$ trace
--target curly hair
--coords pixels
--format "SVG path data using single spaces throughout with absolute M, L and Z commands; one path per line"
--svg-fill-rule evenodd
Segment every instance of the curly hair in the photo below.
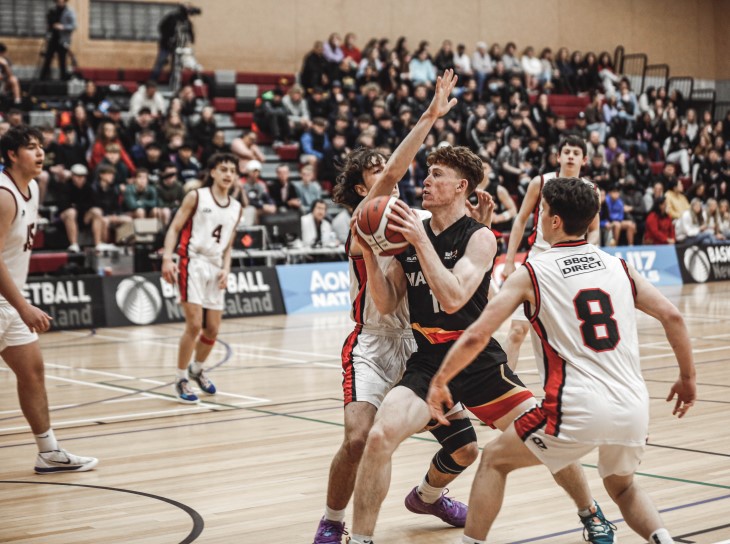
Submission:
M 468 189 L 467 196 L 472 194 L 478 185 L 482 182 L 484 176 L 482 160 L 479 157 L 466 147 L 460 146 L 455 147 L 449 146 L 444 146 L 431 153 L 426 160 L 429 167 L 435 164 L 442 165 L 453 169 L 468 182 Z
M 342 165 L 338 168 L 339 172 L 336 179 L 336 184 L 332 191 L 332 196 L 333 202 L 343 205 L 353 210 L 365 198 L 356 192 L 355 188 L 357 184 L 364 184 L 363 173 L 369 169 L 386 162 L 386 158 L 381 152 L 370 148 L 362 147 L 352 151 L 347 157 Z
M 556 178 L 545 184 L 542 191 L 542 196 L 548 204 L 553 215 L 558 215 L 562 220 L 565 233 L 572 236 L 583 236 L 599 210 L 599 198 L 595 188 L 584 180 L 577 178 Z

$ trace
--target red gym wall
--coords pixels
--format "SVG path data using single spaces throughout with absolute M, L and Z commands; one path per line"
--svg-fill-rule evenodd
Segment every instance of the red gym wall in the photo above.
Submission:
M 360 47 L 371 37 L 389 37 L 392 45 L 401 34 L 407 36 L 412 51 L 421 39 L 428 39 L 434 52 L 444 38 L 465 43 L 470 52 L 477 41 L 498 42 L 515 41 L 520 51 L 529 44 L 539 51 L 544 46 L 612 52 L 617 44 L 624 44 L 627 53 L 642 52 L 649 54 L 649 63 L 669 63 L 672 75 L 721 80 L 730 78 L 730 2 L 726 0 L 510 0 L 367 0 L 199 0 L 194 3 L 203 8 L 203 15 L 195 18 L 197 37 L 196 54 L 206 70 L 227 69 L 247 71 L 292 72 L 298 70 L 303 56 L 317 39 L 325 39 L 332 31 L 357 33 Z M 75 34 L 72 47 L 81 65 L 89 67 L 152 67 L 156 51 L 156 43 L 98 41 L 88 39 L 88 0 L 69 0 L 78 14 L 80 28 Z M 2 38 L 11 49 L 15 64 L 35 64 L 41 41 Z

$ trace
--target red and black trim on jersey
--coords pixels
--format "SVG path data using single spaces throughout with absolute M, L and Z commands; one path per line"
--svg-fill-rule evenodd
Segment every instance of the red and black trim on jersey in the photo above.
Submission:
M 557 247 L 576 247 L 586 245 L 589 243 L 584 239 L 577 239 L 575 240 L 570 240 L 556 243 L 550 246 L 554 248 Z
M 523 442 L 527 440 L 533 433 L 546 426 L 547 422 L 547 417 L 542 409 L 539 405 L 530 409 L 516 419 L 514 423 L 515 429 L 518 435 Z
M 343 346 L 341 356 L 342 360 L 343 378 L 342 384 L 343 390 L 344 402 L 345 406 L 352 402 L 357 401 L 356 392 L 356 387 L 355 370 L 353 362 L 353 351 L 358 342 L 359 336 L 362 330 L 362 325 L 357 324 L 354 329 L 347 338 Z
M 179 260 L 178 285 L 180 294 L 180 298 L 181 302 L 188 302 L 189 269 L 188 271 L 190 258 L 186 256 L 181 256 Z
M 545 396 L 541 406 L 546 416 L 546 434 L 555 436 L 559 434 L 562 417 L 562 396 L 566 378 L 567 363 L 549 343 L 546 331 L 540 320 L 537 318 L 531 323 L 541 341 L 543 353 L 544 374 L 545 378 L 543 386 Z
M 362 256 L 350 256 L 353 267 L 352 267 L 358 287 L 358 291 L 352 303 L 352 315 L 355 322 L 359 324 L 364 324 L 364 318 L 365 302 L 367 283 L 367 271 L 364 259 Z
M 28 188 L 28 197 L 23 193 L 18 184 L 14 179 L 8 170 L 4 170 L 3 172 L 8 178 L 15 186 L 22 198 L 27 202 L 31 200 L 32 196 L 32 191 L 29 183 Z
M 195 196 L 196 200 L 193 209 L 183 227 L 179 236 L 177 254 L 181 257 L 188 257 L 189 245 L 192 236 L 193 222 L 193 218 L 196 212 L 199 200 L 198 190 L 195 190 Z
M 530 315 L 531 309 L 529 301 L 524 301 L 524 308 L 525 314 L 531 322 L 534 322 L 537 318 L 539 314 L 541 306 L 541 297 L 539 285 L 533 267 L 529 262 L 525 262 L 524 265 L 529 274 L 533 287 L 535 299 L 535 307 L 534 312 Z
M 534 244 L 536 240 L 537 236 L 538 223 L 540 219 L 540 207 L 542 195 L 542 191 L 545 182 L 544 175 L 540 175 L 540 190 L 538 198 L 533 211 L 533 224 L 532 231 L 528 238 L 528 247 L 531 248 Z
M 634 280 L 630 273 L 627 265 L 623 258 L 619 258 L 624 270 L 626 273 L 630 283 L 634 300 L 635 301 L 636 301 L 637 293 L 636 285 Z

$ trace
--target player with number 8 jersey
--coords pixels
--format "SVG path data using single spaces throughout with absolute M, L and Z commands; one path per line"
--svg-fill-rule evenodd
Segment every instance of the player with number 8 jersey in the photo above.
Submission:
M 237 179 L 237 159 L 231 154 L 217 154 L 210 158 L 208 166 L 209 173 L 204 186 L 187 194 L 171 223 L 165 239 L 162 271 L 163 279 L 177 286 L 180 300 L 185 313 L 186 327 L 180 342 L 178 357 L 178 366 L 174 388 L 175 397 L 182 403 L 197 403 L 199 399 L 189 385 L 189 379 L 193 379 L 205 394 L 215 394 L 216 388 L 203 370 L 203 365 L 215 343 L 224 307 L 224 296 L 231 259 L 231 249 L 236 228 L 240 220 L 242 209 L 241 204 L 229 195 L 230 190 Z M 174 263 L 172 255 L 177 245 L 178 264 Z M 194 352 L 194 361 L 189 361 Z

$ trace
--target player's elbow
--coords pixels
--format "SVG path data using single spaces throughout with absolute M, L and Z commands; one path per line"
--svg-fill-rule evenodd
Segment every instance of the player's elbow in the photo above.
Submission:
M 662 319 L 661 319 L 665 326 L 672 327 L 684 326 L 684 320 L 679 310 L 675 306 L 670 304 L 668 309 L 662 313 Z

